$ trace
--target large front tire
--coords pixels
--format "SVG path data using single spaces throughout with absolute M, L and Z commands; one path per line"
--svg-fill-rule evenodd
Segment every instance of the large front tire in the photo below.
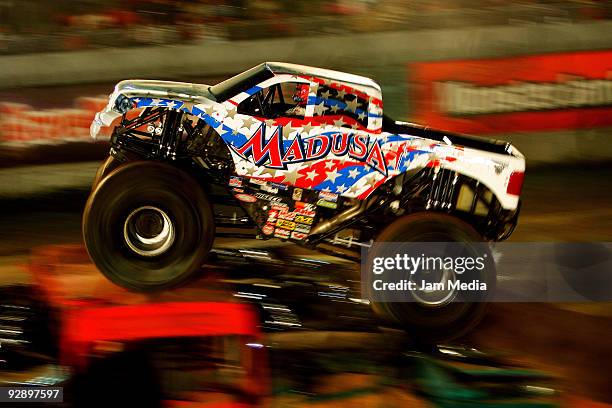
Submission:
M 110 154 L 102 163 L 97 170 L 93 180 L 92 185 L 91 191 L 93 192 L 99 184 L 105 177 L 122 164 L 122 162 Z
M 484 298 L 479 301 L 441 301 L 451 299 L 447 293 L 440 293 L 440 302 L 436 303 L 431 299 L 427 302 L 413 291 L 414 298 L 405 302 L 385 301 L 371 303 L 373 311 L 380 317 L 393 324 L 405 328 L 416 338 L 427 341 L 440 341 L 460 337 L 475 327 L 484 316 L 486 305 Z M 396 220 L 383 230 L 377 238 L 375 242 L 441 242 L 476 243 L 483 240 L 481 235 L 471 226 L 462 220 L 447 214 L 422 212 L 405 216 Z M 487 292 L 482 296 L 489 296 L 496 288 L 496 275 L 493 259 L 487 246 L 480 244 L 465 245 L 466 251 L 475 250 L 470 256 L 483 256 L 480 252 L 485 251 L 486 267 L 481 271 L 461 276 L 455 273 L 453 280 L 477 279 L 487 285 Z M 383 255 L 381 249 L 375 248 L 368 253 L 368 265 L 375 257 Z M 372 281 L 368 281 L 366 286 L 372 289 Z M 373 279 L 373 274 L 368 272 L 368 277 Z
M 214 218 L 209 201 L 197 182 L 184 172 L 167 164 L 152 162 L 132 162 L 116 169 L 101 180 L 88 199 L 83 218 L 83 237 L 91 259 L 105 276 L 116 284 L 133 291 L 148 292 L 169 289 L 180 285 L 197 275 L 212 245 L 214 238 Z

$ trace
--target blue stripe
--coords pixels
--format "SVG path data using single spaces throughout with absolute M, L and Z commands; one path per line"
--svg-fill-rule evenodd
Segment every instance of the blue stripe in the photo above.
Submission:
M 335 183 L 329 180 L 325 180 L 317 185 L 312 187 L 315 190 L 319 190 L 329 189 L 331 192 L 338 193 L 337 188 L 338 186 L 343 185 L 346 187 L 343 194 L 359 180 L 363 176 L 370 173 L 375 170 L 371 168 L 364 164 L 365 165 L 360 165 L 350 166 L 345 168 L 341 170 L 337 170 L 340 175 L 335 179 Z M 349 177 L 350 173 L 349 172 L 354 169 L 358 169 L 359 173 L 355 179 Z M 332 170 L 324 170 L 327 171 L 334 171 Z
M 262 90 L 262 88 L 258 86 L 255 86 L 245 91 L 244 92 L 248 94 L 250 96 Z

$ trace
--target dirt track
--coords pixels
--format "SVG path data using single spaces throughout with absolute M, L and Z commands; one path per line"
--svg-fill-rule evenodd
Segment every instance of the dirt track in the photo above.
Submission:
M 577 394 L 601 401 L 612 402 L 609 380 L 612 372 L 612 305 L 601 303 L 572 305 L 526 304 L 497 304 L 492 306 L 489 314 L 481 326 L 464 340 L 467 344 L 508 353 L 515 359 L 558 375 L 563 388 Z M 611 183 L 612 167 L 582 169 L 542 170 L 528 172 L 523 197 L 523 210 L 519 225 L 511 240 L 519 241 L 612 241 L 612 209 L 609 205 L 612 194 Z M 0 238 L 0 279 L 4 283 L 29 280 L 27 274 L 16 265 L 26 261 L 29 248 L 42 245 L 80 241 L 80 209 L 85 199 L 87 185 L 72 190 L 33 198 L 10 200 L 3 203 L 5 212 L 0 219 L 0 227 L 4 233 Z M 235 246 L 248 243 L 225 240 L 225 244 Z

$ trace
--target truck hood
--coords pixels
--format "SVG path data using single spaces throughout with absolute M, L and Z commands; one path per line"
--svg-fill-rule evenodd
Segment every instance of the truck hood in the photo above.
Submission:
M 129 96 L 135 95 L 142 96 L 149 96 L 164 97 L 178 99 L 188 99 L 192 100 L 197 99 L 204 98 L 215 101 L 215 96 L 209 91 L 210 85 L 182 82 L 151 80 L 125 80 L 118 83 L 115 87 L 114 93 Z
M 97 113 L 90 127 L 90 134 L 95 139 L 99 132 L 101 127 L 110 126 L 113 121 L 122 115 L 123 111 L 117 108 L 116 103 L 119 98 L 135 98 L 139 97 L 148 98 L 152 98 L 173 99 L 196 104 L 215 101 L 215 97 L 209 90 L 209 85 L 182 82 L 149 80 L 125 80 L 118 83 L 115 87 L 113 92 L 109 97 L 109 103 L 103 110 Z

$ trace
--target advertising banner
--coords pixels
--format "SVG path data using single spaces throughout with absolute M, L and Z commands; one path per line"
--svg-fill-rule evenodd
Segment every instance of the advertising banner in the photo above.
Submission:
M 487 134 L 538 131 L 553 131 L 612 126 L 612 51 L 602 51 L 561 53 L 504 58 L 409 63 L 409 79 L 414 122 L 435 128 L 470 134 Z

